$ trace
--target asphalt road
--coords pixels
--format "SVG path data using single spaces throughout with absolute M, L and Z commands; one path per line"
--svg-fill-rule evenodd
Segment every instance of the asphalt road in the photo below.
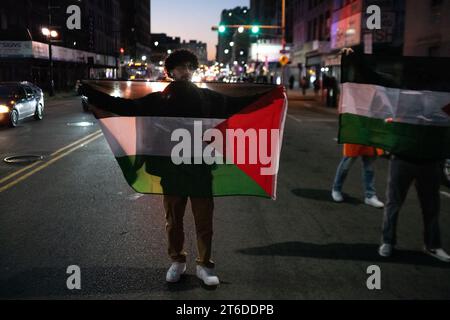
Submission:
M 422 254 L 422 223 L 418 200 L 412 189 L 399 220 L 399 253 L 389 260 L 377 257 L 382 212 L 363 205 L 360 163 L 352 170 L 345 188 L 350 200 L 343 204 L 334 204 L 330 198 L 330 187 L 342 152 L 336 141 L 338 122 L 334 113 L 315 107 L 311 101 L 292 101 L 287 121 L 279 180 L 277 201 L 243 197 L 216 199 L 214 247 L 214 258 L 222 284 L 216 288 L 205 288 L 195 276 L 195 240 L 192 215 L 189 208 L 186 217 L 186 249 L 190 254 L 187 274 L 178 285 L 165 284 L 165 273 L 170 263 L 166 255 L 165 223 L 161 197 L 136 195 L 127 185 L 115 160 L 92 115 L 83 113 L 78 97 L 49 102 L 43 122 L 27 121 L 15 129 L 0 128 L 0 158 L 18 154 L 36 154 L 45 156 L 44 161 L 31 166 L 0 163 L 0 299 L 174 299 L 178 300 L 217 299 L 450 299 L 450 266 Z M 444 247 L 450 250 L 450 190 L 443 190 L 441 224 Z M 384 200 L 388 161 L 381 159 L 376 164 L 376 184 L 380 198 Z M 369 290 L 366 285 L 367 267 L 377 264 L 381 269 L 381 290 Z M 67 266 L 76 265 L 81 268 L 81 290 L 67 290 Z M 72 126 L 80 121 L 95 124 L 85 127 Z

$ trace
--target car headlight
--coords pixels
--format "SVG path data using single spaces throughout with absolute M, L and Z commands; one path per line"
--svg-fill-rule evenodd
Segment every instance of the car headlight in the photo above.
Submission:
M 10 112 L 10 108 L 8 106 L 4 105 L 0 105 L 0 114 L 8 113 Z

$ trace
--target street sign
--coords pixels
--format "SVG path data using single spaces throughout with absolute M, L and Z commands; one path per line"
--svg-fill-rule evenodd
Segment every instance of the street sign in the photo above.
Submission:
M 289 62 L 290 61 L 288 56 L 284 55 L 280 57 L 279 61 L 282 66 L 286 66 Z

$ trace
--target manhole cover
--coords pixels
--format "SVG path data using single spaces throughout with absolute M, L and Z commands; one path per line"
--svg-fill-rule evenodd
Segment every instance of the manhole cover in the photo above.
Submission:
M 44 156 L 38 155 L 19 155 L 17 156 L 13 156 L 5 158 L 4 161 L 5 162 L 9 164 L 15 164 L 30 163 L 44 160 Z
M 77 122 L 75 123 L 70 123 L 66 124 L 69 126 L 76 127 L 87 127 L 94 126 L 94 123 L 90 122 Z

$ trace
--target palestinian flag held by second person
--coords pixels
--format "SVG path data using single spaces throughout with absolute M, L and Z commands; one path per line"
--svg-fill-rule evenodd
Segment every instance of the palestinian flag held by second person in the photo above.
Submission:
M 275 199 L 279 164 L 284 127 L 287 111 L 287 99 L 284 87 L 269 85 L 205 83 L 197 84 L 189 82 L 129 82 L 85 81 L 83 85 L 83 94 L 87 97 L 96 117 L 100 122 L 104 135 L 130 186 L 138 193 L 200 197 L 239 196 L 254 196 Z
M 340 125 L 339 142 L 377 147 L 398 155 L 410 158 L 436 160 L 450 158 L 450 78 L 445 70 L 450 70 L 450 58 L 397 57 L 370 55 L 359 55 L 351 54 L 342 58 L 342 91 L 340 105 Z

